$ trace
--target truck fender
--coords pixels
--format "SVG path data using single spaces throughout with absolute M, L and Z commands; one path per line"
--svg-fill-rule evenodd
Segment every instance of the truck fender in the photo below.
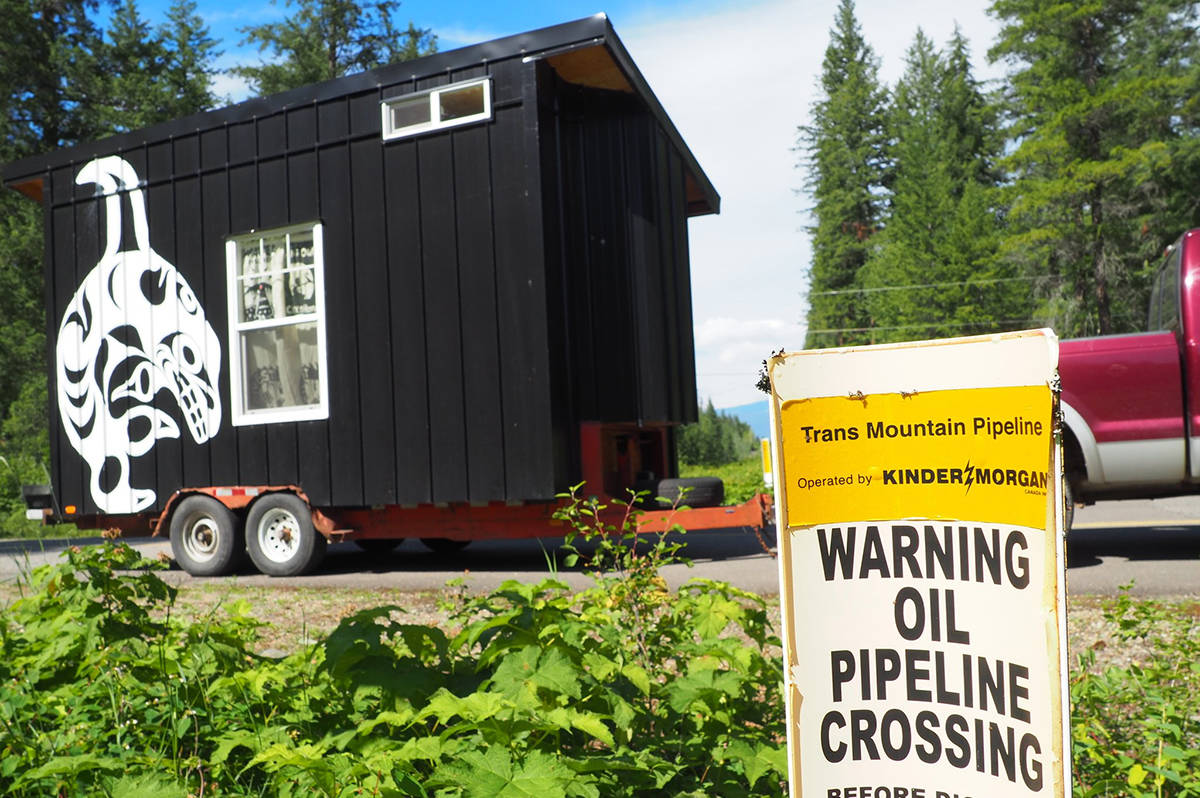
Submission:
M 1071 433 L 1078 444 L 1082 455 L 1084 471 L 1088 482 L 1099 483 L 1104 482 L 1103 466 L 1100 459 L 1097 443 L 1094 435 L 1090 427 L 1079 412 L 1066 401 L 1060 402 L 1064 427 Z

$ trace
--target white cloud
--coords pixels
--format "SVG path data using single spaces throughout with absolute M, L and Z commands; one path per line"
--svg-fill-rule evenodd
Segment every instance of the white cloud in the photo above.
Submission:
M 766 0 L 749 5 L 681 10 L 674 18 L 661 17 L 617 29 L 636 63 L 722 197 L 721 215 L 692 219 L 690 233 L 694 321 L 696 326 L 699 393 L 722 408 L 761 399 L 752 384 L 762 359 L 779 346 L 798 351 L 803 343 L 804 300 L 811 249 L 804 228 L 810 200 L 801 193 L 805 173 L 797 167 L 796 130 L 807 121 L 837 5 L 836 0 Z M 939 45 L 950 37 L 956 17 L 971 42 L 977 73 L 983 75 L 983 57 L 996 28 L 980 6 L 936 0 L 914 6 L 879 0 L 864 0 L 856 7 L 864 36 L 882 59 L 881 77 L 890 84 L 903 72 L 903 56 L 919 25 Z

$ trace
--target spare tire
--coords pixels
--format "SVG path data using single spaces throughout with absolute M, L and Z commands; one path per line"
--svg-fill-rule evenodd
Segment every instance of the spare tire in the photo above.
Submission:
M 639 494 L 646 493 L 640 501 L 641 506 L 647 509 L 668 509 L 675 506 L 702 507 L 720 506 L 724 500 L 724 482 L 718 477 L 693 477 L 691 478 L 672 478 L 642 481 L 635 484 L 635 489 Z

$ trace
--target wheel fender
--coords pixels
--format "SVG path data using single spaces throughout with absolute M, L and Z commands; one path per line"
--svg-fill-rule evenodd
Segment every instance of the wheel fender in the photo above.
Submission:
M 1080 447 L 1084 462 L 1084 467 L 1088 482 L 1103 483 L 1104 479 L 1103 465 L 1100 458 L 1098 446 L 1094 435 L 1090 427 L 1079 412 L 1066 401 L 1061 401 L 1060 405 L 1064 424 L 1074 436 Z

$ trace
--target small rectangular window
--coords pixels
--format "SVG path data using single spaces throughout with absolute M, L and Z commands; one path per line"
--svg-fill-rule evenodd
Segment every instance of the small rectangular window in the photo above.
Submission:
M 314 224 L 249 234 L 228 239 L 226 244 L 230 327 L 230 379 L 232 399 L 232 422 L 234 426 L 328 418 L 328 395 L 323 288 L 322 225 Z
M 486 78 L 441 87 L 416 94 L 384 100 L 381 107 L 382 111 L 383 136 L 385 140 L 409 136 L 454 126 L 490 120 L 492 116 L 491 97 L 491 80 Z

